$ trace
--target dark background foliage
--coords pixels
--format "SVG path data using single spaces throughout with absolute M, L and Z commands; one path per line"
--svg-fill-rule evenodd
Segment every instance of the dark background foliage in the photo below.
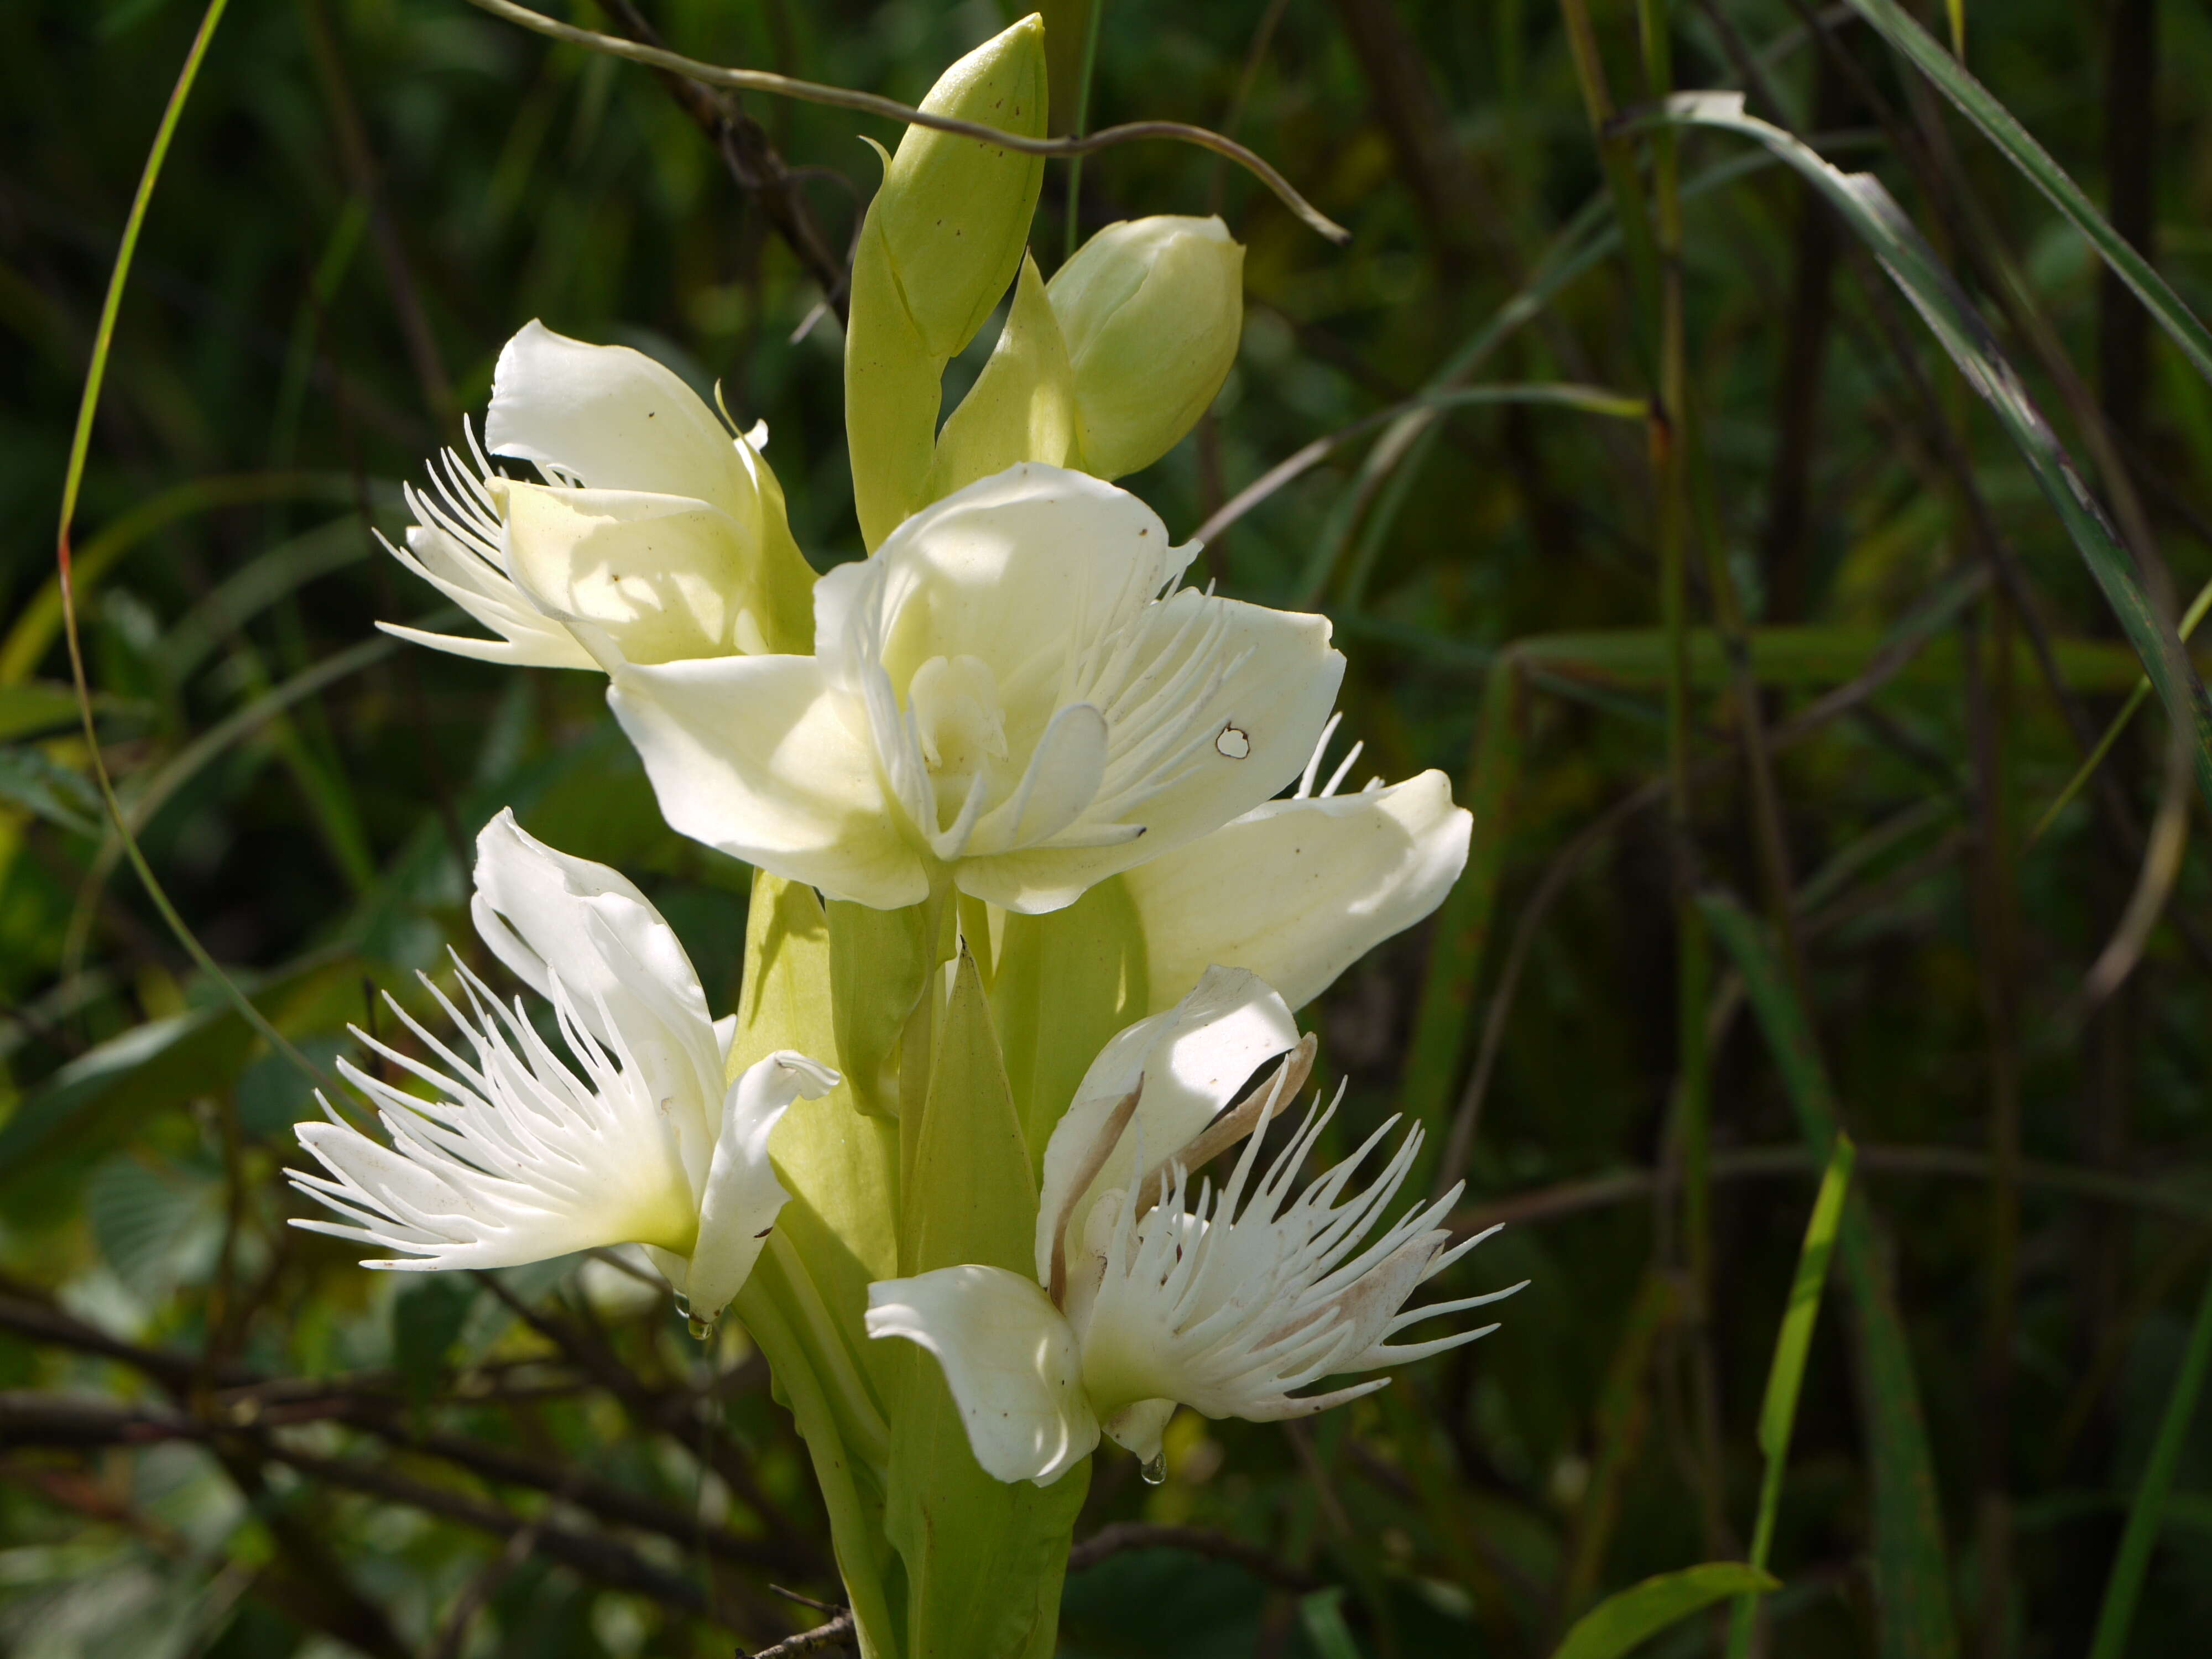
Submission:
M 2091 1006 L 2080 988 L 2119 924 L 2160 797 L 2154 708 L 2044 836 L 2031 834 L 2132 683 L 2134 661 L 2016 454 L 1834 222 L 1773 167 L 1715 181 L 1686 211 L 1692 619 L 1750 629 L 1748 680 L 1716 645 L 1690 703 L 1692 875 L 1787 921 L 1798 982 L 1862 1149 L 1861 1176 L 1908 1340 L 1948 1553 L 1919 1563 L 1955 1613 L 1913 1624 L 1877 1566 L 1870 1473 L 1893 1431 L 1834 1293 L 1813 1349 L 1774 1559 L 1772 1651 L 2082 1650 L 2208 1268 L 2206 869 L 2186 858 L 2164 917 L 2118 990 Z M 0 1648 L 41 1659 L 114 1655 L 726 1653 L 817 1620 L 769 1584 L 836 1594 L 802 1452 L 739 1333 L 710 1350 L 602 1262 L 472 1278 L 390 1278 L 283 1224 L 307 1086 L 192 969 L 104 828 L 58 644 L 48 526 L 117 236 L 164 99 L 198 18 L 185 0 L 27 0 L 0 9 Z M 377 642 L 374 618 L 417 619 L 436 601 L 374 548 L 406 520 L 399 489 L 482 404 L 505 339 L 530 318 L 669 362 L 741 419 L 766 418 L 800 544 L 820 566 L 855 556 L 834 316 L 757 198 L 676 98 L 644 70 L 537 40 L 451 0 L 236 0 L 179 133 L 124 309 L 75 535 L 101 743 L 149 857 L 191 926 L 281 1026 L 319 1060 L 369 1005 L 467 948 L 462 854 L 500 805 L 561 848 L 616 863 L 646 884 L 694 954 L 711 996 L 733 989 L 747 872 L 667 833 L 594 678 L 522 674 Z M 1581 1610 L 1646 1573 L 1741 1553 L 1757 1492 L 1759 1395 L 1809 1204 L 1813 1165 L 1741 988 L 1716 964 L 1709 1248 L 1682 1186 L 1675 842 L 1653 795 L 1667 751 L 1652 476 L 1644 431 L 1568 409 L 1463 409 L 1372 483 L 1369 435 L 1279 489 L 1207 550 L 1226 592 L 1330 611 L 1349 655 L 1355 781 L 1439 765 L 1482 813 L 1477 863 L 1440 924 L 1346 975 L 1309 1016 L 1352 1085 L 1346 1136 L 1402 1109 L 1468 1124 L 1468 1224 L 1512 1218 L 1454 1278 L 1464 1291 L 1532 1279 L 1497 1336 L 1297 1431 L 1186 1415 L 1164 1486 L 1103 1457 L 1065 1616 L 1067 1655 L 1340 1654 L 1317 1585 L 1347 1589 L 1358 1651 L 1548 1653 Z M 1193 149 L 1125 147 L 1081 173 L 1087 229 L 1150 212 L 1222 212 L 1249 247 L 1243 347 L 1218 404 L 1174 453 L 1132 482 L 1181 533 L 1316 436 L 1391 408 L 1613 222 L 1559 13 L 1536 0 L 1110 0 L 1093 117 L 1178 118 L 1233 129 L 1355 239 L 1344 251 L 1310 234 L 1249 179 Z M 1687 0 L 1671 8 L 1677 84 L 1749 88 L 1755 107 L 1877 172 L 1978 295 L 2048 410 L 2067 360 L 2107 423 L 2185 599 L 2212 566 L 2212 396 L 2017 174 L 1838 7 Z M 2152 0 L 1967 5 L 1968 62 L 2201 312 L 2212 307 L 2212 27 L 2201 7 Z M 990 0 L 641 0 L 673 45 L 738 64 L 918 98 L 937 70 L 1005 21 Z M 1598 255 L 1473 368 L 1480 382 L 1581 380 L 1643 393 L 1647 332 L 1618 254 Z M 748 100 L 795 197 L 841 249 L 889 125 L 806 106 Z M 2212 1613 L 2212 1437 L 2185 1446 L 2135 1650 L 2178 1652 Z M 1775 812 L 1763 822 L 1747 738 L 1776 731 L 1867 666 L 1878 642 L 2006 558 L 1880 686 L 1772 762 Z M 1595 0 L 1597 38 L 1618 102 L 1643 97 L 1632 7 Z M 1065 248 L 1065 167 L 1049 169 L 1035 248 L 1048 270 Z M 1686 143 L 1692 179 L 1747 153 L 1734 140 Z M 1714 1632 L 1692 1623 L 1653 1650 L 1689 1654 Z M 1056 40 L 1080 40 L 1080 1 L 1052 13 Z

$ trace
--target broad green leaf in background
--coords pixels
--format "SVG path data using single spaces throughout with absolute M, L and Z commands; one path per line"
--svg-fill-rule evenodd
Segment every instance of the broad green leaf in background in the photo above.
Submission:
M 1654 1577 L 1607 1598 L 1575 1623 L 1552 1659 L 1620 1659 L 1652 1637 L 1718 1601 L 1736 1595 L 1778 1588 L 1770 1576 L 1741 1562 L 1712 1562 Z
M 0 747 L 0 800 L 8 801 L 76 835 L 98 835 L 100 804 L 96 790 L 82 774 L 54 763 L 38 749 L 26 746 Z
M 154 1303 L 176 1285 L 200 1277 L 212 1262 L 220 1235 L 220 1190 L 204 1171 L 192 1171 L 169 1162 L 121 1153 L 100 1165 L 85 1186 L 85 1212 L 100 1252 L 118 1279 L 139 1297 Z

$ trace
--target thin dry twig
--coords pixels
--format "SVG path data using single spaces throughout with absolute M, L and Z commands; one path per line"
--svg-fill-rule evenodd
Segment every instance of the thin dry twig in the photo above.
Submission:
M 1068 1571 L 1079 1572 L 1112 1556 L 1137 1548 L 1172 1548 L 1234 1564 L 1273 1584 L 1301 1595 L 1319 1588 L 1323 1581 L 1260 1547 L 1228 1535 L 1196 1528 L 1132 1522 L 1112 1523 L 1073 1547 L 1069 1555 Z
M 821 1626 L 798 1633 L 753 1653 L 749 1659 L 795 1659 L 799 1656 L 846 1644 L 856 1632 L 851 1612 L 844 1611 Z
M 915 108 L 880 94 L 817 83 L 768 71 L 710 64 L 660 48 L 562 23 L 507 0 L 468 0 L 471 5 L 541 35 L 732 90 L 757 92 L 856 112 L 975 139 L 1018 153 L 1051 158 L 1074 158 L 1139 140 L 1169 139 L 1194 144 L 1237 163 L 1256 176 L 1296 216 L 1334 245 L 1348 245 L 1352 233 L 1320 212 L 1273 167 L 1248 148 L 1209 130 L 1174 121 L 1124 123 L 1082 137 L 1032 138 Z

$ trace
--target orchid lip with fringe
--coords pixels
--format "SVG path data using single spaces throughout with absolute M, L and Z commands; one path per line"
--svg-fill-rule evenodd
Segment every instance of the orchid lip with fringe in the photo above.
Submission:
M 640 1244 L 699 1318 L 712 1320 L 739 1289 L 787 1196 L 769 1159 L 768 1137 L 795 1099 L 817 1097 L 837 1084 L 837 1073 L 791 1050 L 770 1054 L 723 1085 L 725 1043 L 672 931 L 636 890 L 612 871 L 544 848 L 502 812 L 480 835 L 476 911 L 485 943 L 537 987 L 551 1006 L 560 1050 L 534 1025 L 520 997 L 505 1005 L 455 954 L 460 1001 L 418 975 L 468 1052 L 465 1054 L 387 995 L 387 1006 L 435 1060 L 432 1064 L 356 1028 L 368 1051 L 432 1091 L 424 1098 L 342 1059 L 340 1073 L 375 1109 L 389 1144 L 350 1126 L 319 1091 L 325 1121 L 301 1124 L 298 1138 L 326 1173 L 290 1172 L 290 1182 L 342 1218 L 298 1218 L 294 1224 L 392 1253 L 364 1265 L 400 1270 L 507 1267 L 599 1247 Z
M 1314 1061 L 1312 1039 L 1297 1039 L 1283 1000 L 1249 973 L 1215 969 L 1179 1008 L 1132 1026 L 1103 1052 L 1047 1150 L 1036 1278 L 975 1263 L 878 1283 L 870 1288 L 869 1334 L 911 1340 L 939 1358 L 980 1463 L 999 1479 L 1050 1485 L 1107 1437 L 1151 1464 L 1175 1407 L 1185 1404 L 1210 1417 L 1273 1420 L 1311 1415 L 1384 1387 L 1380 1377 L 1310 1395 L 1297 1392 L 1325 1379 L 1417 1360 L 1478 1340 L 1495 1325 L 1399 1345 L 1390 1340 L 1410 1325 L 1499 1301 L 1522 1286 L 1408 1309 L 1407 1298 L 1497 1230 L 1452 1244 L 1443 1223 L 1461 1188 L 1414 1208 L 1370 1238 L 1419 1154 L 1419 1127 L 1405 1135 L 1375 1179 L 1352 1191 L 1355 1177 L 1398 1122 L 1386 1121 L 1350 1156 L 1298 1190 L 1296 1177 L 1337 1110 L 1316 1100 L 1294 1133 L 1261 1166 L 1266 1127 L 1292 1097 Z M 1190 1168 L 1243 1138 L 1243 1152 L 1223 1187 L 1202 1179 L 1193 1200 Z M 1256 1054 L 1282 1056 L 1271 1079 L 1236 1103 L 1229 1099 Z M 1155 1169 L 1146 1162 L 1148 1130 L 1176 1150 Z

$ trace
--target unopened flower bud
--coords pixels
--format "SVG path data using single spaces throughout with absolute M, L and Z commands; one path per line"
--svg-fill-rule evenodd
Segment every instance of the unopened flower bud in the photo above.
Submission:
M 845 356 L 847 427 L 857 512 L 866 545 L 872 550 L 922 501 L 934 444 L 945 364 L 971 340 L 1001 299 L 1020 264 L 1041 182 L 1042 161 L 967 137 L 909 126 L 868 210 L 854 257 Z M 1032 14 L 948 69 L 921 107 L 1030 137 L 1045 131 L 1047 79 L 1042 20 Z
M 1041 184 L 1042 158 L 993 147 L 963 136 L 915 126 L 906 130 L 871 210 L 921 342 L 933 355 L 947 360 L 966 347 L 1004 296 L 1020 264 Z M 1048 113 L 1043 22 L 1033 14 L 973 51 L 948 69 L 921 105 L 923 110 L 1032 137 L 1043 136 Z
M 1161 457 L 1193 427 L 1220 389 L 1237 350 L 1241 333 L 1243 249 L 1219 219 L 1163 216 L 1115 223 L 1092 236 L 1054 276 L 1047 290 L 1073 364 L 1084 470 L 1109 479 L 1135 471 Z

